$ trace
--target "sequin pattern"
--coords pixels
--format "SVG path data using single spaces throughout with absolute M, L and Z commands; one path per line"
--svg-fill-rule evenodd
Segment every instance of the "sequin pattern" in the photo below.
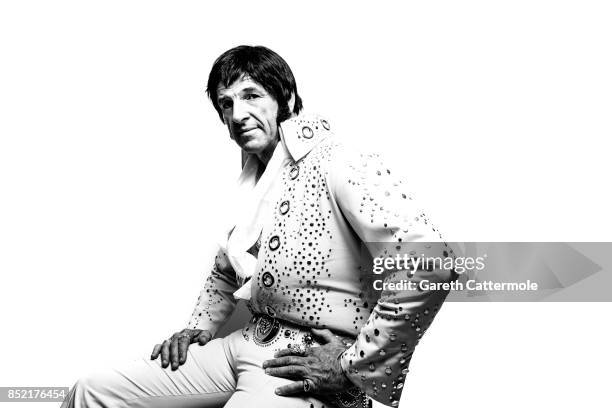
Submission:
M 236 301 L 232 294 L 238 289 L 235 274 L 224 252 L 221 249 L 216 255 L 214 264 L 212 269 L 205 281 L 188 325 L 188 328 L 208 330 L 214 335 L 218 329 L 225 321 L 235 308 Z
M 273 197 L 274 207 L 262 234 L 256 274 L 252 277 L 252 296 L 248 306 L 253 312 L 267 314 L 296 324 L 314 327 L 326 327 L 356 339 L 341 357 L 341 363 L 349 378 L 376 400 L 391 406 L 398 404 L 414 348 L 426 330 L 446 296 L 446 292 L 421 292 L 414 294 L 391 291 L 375 292 L 372 287 L 372 270 L 365 270 L 360 260 L 363 242 L 371 257 L 409 251 L 438 256 L 451 251 L 409 194 L 405 179 L 377 155 L 355 153 L 332 137 L 330 122 L 320 118 L 299 116 L 282 124 L 285 141 L 293 160 L 283 171 L 278 197 Z M 214 319 L 228 301 L 226 292 L 204 292 L 196 311 L 204 315 L 193 324 L 202 325 L 202 318 Z M 385 277 L 387 281 L 428 278 L 433 281 L 451 281 L 450 273 L 433 270 L 397 270 Z M 217 272 L 212 279 L 226 284 Z

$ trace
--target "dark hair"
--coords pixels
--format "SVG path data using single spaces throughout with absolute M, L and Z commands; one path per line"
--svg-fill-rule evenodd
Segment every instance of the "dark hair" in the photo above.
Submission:
M 302 101 L 297 91 L 297 86 L 292 72 L 285 60 L 273 51 L 263 46 L 251 46 L 241 45 L 224 52 L 214 63 L 209 75 L 206 92 L 219 116 L 223 121 L 223 114 L 217 103 L 217 87 L 221 84 L 227 88 L 243 75 L 247 75 L 260 84 L 275 100 L 279 106 L 277 122 L 282 122 L 290 117 L 292 112 L 289 111 L 288 104 L 292 94 L 296 97 L 293 112 L 297 115 L 303 108 Z

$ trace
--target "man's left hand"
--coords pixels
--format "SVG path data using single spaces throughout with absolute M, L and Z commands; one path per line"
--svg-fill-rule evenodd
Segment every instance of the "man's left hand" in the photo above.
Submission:
M 275 359 L 264 361 L 263 366 L 266 373 L 273 376 L 296 380 L 292 383 L 275 389 L 277 395 L 286 396 L 302 393 L 308 393 L 321 395 L 338 393 L 354 386 L 343 372 L 338 357 L 347 347 L 339 337 L 335 336 L 329 329 L 312 329 L 312 333 L 321 340 L 321 346 L 308 348 L 301 351 L 293 349 L 284 349 L 275 353 Z

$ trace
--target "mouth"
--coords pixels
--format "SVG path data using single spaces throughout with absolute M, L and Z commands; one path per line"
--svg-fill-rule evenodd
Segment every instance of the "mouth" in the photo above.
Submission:
M 247 128 L 237 129 L 237 132 L 239 136 L 249 136 L 249 134 L 248 133 L 252 131 L 257 129 L 257 127 L 251 127 Z

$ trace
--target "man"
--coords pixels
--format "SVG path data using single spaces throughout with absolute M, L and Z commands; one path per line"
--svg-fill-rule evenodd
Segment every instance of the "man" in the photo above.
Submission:
M 352 153 L 333 138 L 328 120 L 302 113 L 302 103 L 291 69 L 279 55 L 264 47 L 239 46 L 226 52 L 216 60 L 209 76 L 207 92 L 224 125 L 247 158 L 235 192 L 228 196 L 227 232 L 187 328 L 155 347 L 150 359 L 142 359 L 124 368 L 82 378 L 74 387 L 63 406 L 181 407 L 242 406 L 289 407 L 360 407 L 368 405 L 367 396 L 388 405 L 398 406 L 412 352 L 446 296 L 446 291 L 373 290 L 373 273 L 363 262 L 362 247 L 367 248 L 368 259 L 405 253 L 415 256 L 448 257 L 450 251 L 409 196 L 402 181 L 377 156 Z M 394 268 L 389 269 L 384 283 L 426 280 L 434 282 L 451 281 L 452 272 L 428 268 Z M 253 316 L 246 327 L 223 338 L 212 339 L 234 309 L 237 299 L 244 299 Z

